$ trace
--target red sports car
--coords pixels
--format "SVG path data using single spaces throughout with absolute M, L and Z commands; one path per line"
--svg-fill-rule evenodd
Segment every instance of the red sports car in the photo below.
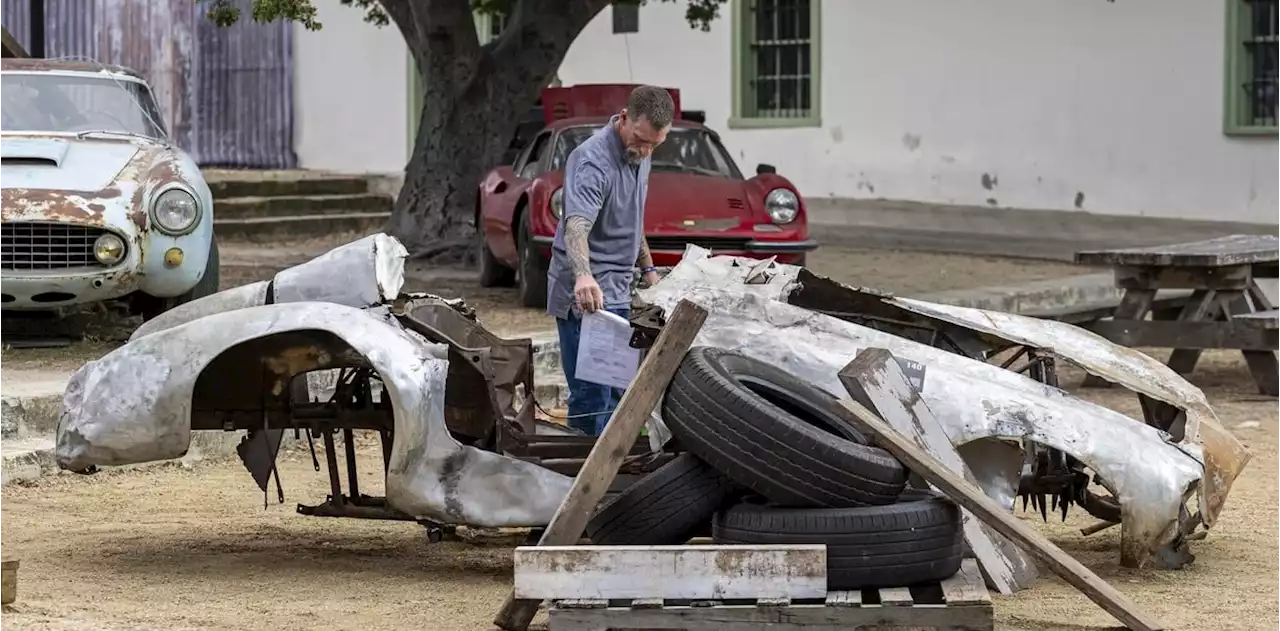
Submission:
M 656 266 L 676 265 L 689 242 L 711 249 L 716 253 L 761 258 L 776 256 L 779 262 L 804 265 L 805 253 L 818 247 L 808 232 L 804 202 L 794 185 L 768 164 L 757 165 L 755 177 L 746 178 L 721 143 L 717 134 L 684 111 L 653 155 L 645 213 L 645 235 Z M 562 210 L 563 168 L 571 151 L 608 121 L 608 116 L 573 116 L 550 121 L 516 154 L 513 164 L 492 169 L 481 182 L 476 220 L 481 285 L 486 287 L 518 285 L 523 306 L 545 307 L 551 246 Z M 542 104 L 551 103 L 548 92 L 559 90 L 585 90 L 596 86 L 575 86 L 571 88 L 552 88 L 544 93 Z M 612 112 L 621 107 L 605 108 L 598 97 L 590 109 Z M 629 86 L 608 86 L 625 99 Z M 564 113 L 565 107 L 546 107 L 548 113 Z

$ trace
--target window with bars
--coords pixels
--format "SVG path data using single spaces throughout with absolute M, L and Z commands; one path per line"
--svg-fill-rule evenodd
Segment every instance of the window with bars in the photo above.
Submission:
M 1277 130 L 1277 48 L 1280 17 L 1279 0 L 1226 0 L 1227 8 L 1226 22 L 1227 32 L 1226 69 L 1226 92 L 1224 102 L 1224 128 L 1227 133 L 1249 134 L 1254 133 L 1275 134 Z
M 736 3 L 737 41 L 736 98 L 734 124 L 742 126 L 815 126 L 819 124 L 819 18 L 820 0 L 740 0 Z

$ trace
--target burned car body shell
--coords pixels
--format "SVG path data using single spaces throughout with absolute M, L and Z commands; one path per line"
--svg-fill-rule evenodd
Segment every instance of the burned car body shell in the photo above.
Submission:
M 1041 347 L 1088 370 L 1188 412 L 1186 434 L 1177 442 L 1166 432 L 1017 373 L 915 340 L 789 304 L 805 291 L 798 281 L 809 273 L 799 268 L 710 255 L 709 251 L 691 246 L 683 261 L 657 286 L 641 292 L 642 299 L 669 310 L 683 298 L 707 308 L 710 315 L 695 343 L 734 350 L 784 368 L 839 397 L 848 398 L 836 374 L 862 348 L 880 347 L 929 367 L 921 395 L 935 413 L 989 495 L 1011 509 L 1019 462 L 1006 450 L 984 449 L 985 438 L 1025 440 L 1059 449 L 1084 462 L 1113 486 L 1123 515 L 1121 557 L 1126 565 L 1145 566 L 1163 549 L 1187 534 L 1185 503 L 1198 493 L 1199 521 L 1210 527 L 1222 508 L 1231 483 L 1251 458 L 1245 448 L 1218 423 L 1201 391 L 1150 358 L 1068 325 L 1008 314 L 934 304 L 844 288 L 826 280 L 830 302 L 864 303 L 856 318 L 883 321 L 895 319 L 904 311 L 943 322 L 942 331 L 955 327 L 998 339 Z M 992 463 L 990 457 L 1001 452 L 1009 462 Z
M 0 140 L 0 218 L 6 247 L 3 258 L 3 310 L 46 310 L 119 298 L 137 292 L 160 299 L 179 297 L 193 290 L 206 274 L 213 238 L 212 197 L 197 165 L 186 153 L 168 143 L 147 82 L 127 69 L 83 62 L 18 59 L 5 59 L 2 66 L 5 85 L 5 121 Z M 159 196 L 177 190 L 192 196 L 198 215 L 193 224 L 177 231 L 160 228 L 153 212 Z M 118 262 L 95 257 L 95 241 L 108 233 L 122 240 L 124 252 Z M 92 109 L 76 101 L 115 100 L 115 108 Z M 126 115 L 135 117 L 128 122 L 118 122 Z

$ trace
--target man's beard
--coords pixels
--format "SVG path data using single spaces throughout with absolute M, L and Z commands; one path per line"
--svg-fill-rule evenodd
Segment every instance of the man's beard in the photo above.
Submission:
M 632 149 L 628 148 L 626 151 L 626 157 L 629 164 L 634 166 L 638 165 L 642 162 L 644 158 L 639 153 Z

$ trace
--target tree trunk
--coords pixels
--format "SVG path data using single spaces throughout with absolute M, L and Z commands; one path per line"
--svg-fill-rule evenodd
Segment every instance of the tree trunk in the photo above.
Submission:
M 488 170 L 499 166 L 523 112 L 534 105 L 541 90 L 554 76 L 572 40 L 608 0 L 522 0 L 502 36 L 482 48 L 477 43 L 468 0 L 440 0 L 421 16 L 404 0 L 382 1 L 401 31 L 422 75 L 425 90 L 414 147 L 405 169 L 405 178 L 388 223 L 388 232 L 400 240 L 413 256 L 443 263 L 470 262 L 474 256 L 475 217 L 480 181 Z
M 500 96 L 490 102 L 455 95 L 447 81 L 428 80 L 414 148 L 405 169 L 405 178 L 389 222 L 389 232 L 403 243 L 413 256 L 432 259 L 444 263 L 468 260 L 473 253 L 474 219 L 478 201 L 478 184 L 486 171 L 499 165 L 515 127 L 517 104 L 525 105 L 518 94 Z

